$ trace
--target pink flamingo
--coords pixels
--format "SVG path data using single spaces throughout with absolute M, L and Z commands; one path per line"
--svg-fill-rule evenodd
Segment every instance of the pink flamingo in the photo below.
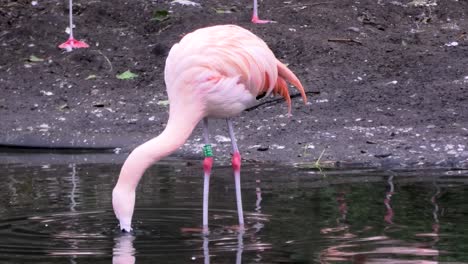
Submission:
M 213 159 L 209 136 L 208 118 L 226 118 L 233 151 L 232 162 L 234 173 L 239 223 L 239 228 L 243 231 L 244 224 L 240 185 L 240 176 L 241 158 L 234 134 L 233 124 L 230 118 L 238 115 L 247 108 L 257 104 L 257 100 L 272 93 L 281 95 L 287 100 L 289 113 L 291 109 L 291 103 L 286 80 L 296 86 L 305 102 L 307 101 L 304 89 L 297 77 L 284 64 L 277 60 L 264 41 L 246 29 L 233 25 L 222 25 L 199 29 L 189 34 L 171 48 L 165 65 L 165 81 L 170 105 L 168 122 L 163 132 L 158 136 L 144 143 L 133 150 L 122 166 L 119 177 L 113 192 L 113 207 L 122 231 L 132 231 L 131 223 L 135 202 L 135 191 L 138 183 L 146 169 L 159 160 L 169 155 L 184 144 L 198 123 L 203 119 L 204 139 L 206 144 L 203 149 L 205 157 L 203 162 L 204 174 L 203 217 L 203 232 L 208 233 L 208 205 L 209 183 Z
M 257 0 L 253 0 L 253 13 L 251 21 L 254 23 L 258 24 L 273 23 L 276 21 L 266 20 L 259 19 L 258 14 L 258 5 Z
M 72 9 L 73 5 L 72 0 L 69 0 L 69 37 L 67 41 L 59 45 L 59 48 L 64 49 L 68 51 L 70 51 L 75 48 L 87 48 L 90 46 L 89 45 L 82 41 L 76 40 L 73 35 L 73 11 Z

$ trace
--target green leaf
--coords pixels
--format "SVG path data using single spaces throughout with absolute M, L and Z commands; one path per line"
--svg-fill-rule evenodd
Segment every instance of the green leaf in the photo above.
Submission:
M 165 20 L 169 19 L 169 12 L 166 10 L 158 10 L 154 12 L 153 17 L 151 20 L 155 20 L 161 22 Z
M 139 76 L 138 75 L 131 72 L 131 71 L 128 70 L 120 74 L 116 75 L 117 78 L 123 80 L 130 80 L 134 79 Z
M 42 62 L 45 60 L 34 55 L 32 55 L 29 57 L 29 61 L 32 62 Z

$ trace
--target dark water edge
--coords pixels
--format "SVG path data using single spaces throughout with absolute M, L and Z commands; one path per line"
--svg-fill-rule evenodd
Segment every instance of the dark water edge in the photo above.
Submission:
M 202 172 L 199 161 L 174 159 L 162 161 L 148 171 L 139 185 L 134 220 L 135 234 L 123 235 L 119 232 L 111 205 L 111 192 L 123 160 L 119 155 L 111 155 L 116 160 L 109 160 L 100 154 L 72 155 L 42 154 L 25 156 L 24 163 L 16 157 L 0 163 L 0 176 L 4 184 L 0 186 L 0 261 L 7 263 L 129 263 L 212 263 L 424 263 L 468 263 L 468 223 L 465 219 L 468 209 L 465 201 L 468 194 L 468 171 L 455 169 L 383 170 L 368 168 L 338 169 L 315 168 L 277 164 L 243 163 L 243 200 L 247 229 L 242 235 L 235 228 L 237 218 L 232 173 L 229 164 L 220 163 L 214 168 L 210 195 L 210 235 L 206 237 L 196 230 L 201 226 Z

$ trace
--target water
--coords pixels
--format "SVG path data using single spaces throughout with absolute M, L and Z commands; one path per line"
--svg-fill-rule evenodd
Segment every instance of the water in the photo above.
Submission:
M 139 185 L 134 221 L 135 234 L 120 234 L 111 206 L 111 192 L 120 168 L 120 163 L 88 163 L 50 164 L 36 159 L 33 164 L 0 164 L 0 263 L 324 263 L 468 263 L 468 202 L 468 171 L 451 170 L 381 171 L 366 169 L 320 171 L 313 169 L 267 164 L 244 164 L 242 188 L 247 231 L 243 234 L 236 231 L 237 218 L 233 180 L 230 166 L 218 166 L 214 168 L 211 184 L 210 205 L 210 235 L 205 237 L 198 231 L 202 218 L 201 208 L 203 179 L 200 161 L 168 161 L 160 163 L 147 172 Z

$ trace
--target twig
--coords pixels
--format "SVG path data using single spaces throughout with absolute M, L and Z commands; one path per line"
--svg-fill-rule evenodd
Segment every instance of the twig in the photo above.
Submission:
M 10 32 L 7 31 L 5 31 L 0 34 L 0 39 L 1 39 Z
M 159 35 L 160 34 L 164 31 L 168 29 L 173 25 L 169 24 L 168 25 L 158 30 L 157 34 Z
M 322 168 L 320 164 L 320 161 L 322 157 L 325 152 L 326 148 L 321 152 L 321 153 L 318 159 L 315 161 L 314 166 L 316 168 L 319 170 L 323 177 L 327 177 L 325 176 L 327 175 L 323 174 Z
M 359 41 L 354 39 L 348 38 L 329 38 L 328 41 L 330 42 L 334 42 L 351 43 L 355 43 L 361 45 L 362 45 L 362 42 Z
M 287 5 L 283 6 L 277 7 L 275 9 L 292 8 L 307 6 L 315 6 L 325 4 L 331 4 L 335 2 L 333 1 L 330 1 L 326 2 L 322 2 L 306 4 Z
M 464 32 L 462 33 L 457 36 L 457 40 L 460 41 L 466 39 L 468 35 L 467 32 Z
M 314 164 L 314 166 L 320 169 L 320 161 L 322 157 L 325 152 L 326 148 L 324 148 L 319 157 Z
M 109 72 L 112 72 L 113 71 L 113 67 L 111 62 L 107 56 L 103 54 L 100 50 L 94 50 L 104 57 L 108 64 L 109 64 L 110 68 Z
M 12 3 L 8 3 L 4 6 L 7 7 L 20 6 L 24 6 L 26 5 L 21 3 L 15 2 L 10 2 Z

